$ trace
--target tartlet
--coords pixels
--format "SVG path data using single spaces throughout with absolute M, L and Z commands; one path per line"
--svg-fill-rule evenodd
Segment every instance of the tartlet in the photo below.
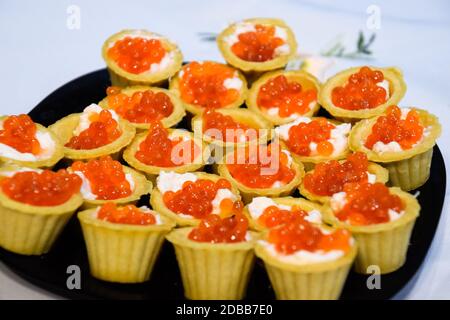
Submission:
M 267 229 L 272 228 L 291 220 L 295 218 L 294 214 L 301 213 L 298 211 L 303 211 L 307 214 L 303 218 L 307 221 L 318 224 L 322 224 L 322 205 L 301 198 L 285 197 L 278 198 L 258 197 L 254 197 L 250 203 L 246 205 L 243 212 L 249 220 L 250 228 L 256 231 L 263 231 Z M 276 208 L 276 212 L 267 211 L 268 207 L 270 210 Z
M 94 104 L 89 105 L 91 106 L 86 107 L 82 113 L 71 114 L 59 120 L 48 128 L 59 138 L 63 145 L 64 157 L 71 160 L 87 160 L 97 158 L 103 156 L 110 155 L 114 157 L 118 157 L 120 151 L 130 143 L 134 137 L 136 130 L 132 124 L 121 118 L 112 110 L 105 110 Z M 111 141 L 107 140 L 105 144 L 97 146 L 95 145 L 86 150 L 82 145 L 75 147 L 71 145 L 75 139 L 91 129 L 93 124 L 95 125 L 98 121 L 90 121 L 90 117 L 96 114 L 101 115 L 103 110 L 109 113 L 111 118 L 117 123 L 117 127 L 118 137 Z M 94 138 L 100 136 L 95 132 L 91 135 Z
M 106 63 L 110 76 L 113 85 L 124 87 L 132 85 L 156 85 L 162 83 L 177 72 L 181 67 L 183 60 L 182 54 L 178 46 L 166 38 L 158 34 L 144 30 L 124 30 L 109 37 L 105 42 L 102 48 L 102 56 Z M 126 53 L 125 48 L 133 51 Z M 138 51 L 138 55 L 139 59 L 135 58 Z
M 282 68 L 288 63 L 289 59 L 295 55 L 297 48 L 297 44 L 293 33 L 283 20 L 268 18 L 255 18 L 244 20 L 230 25 L 220 33 L 216 40 L 220 51 L 225 60 L 231 65 L 247 73 L 254 72 L 263 72 Z M 250 50 L 251 46 L 255 46 L 255 42 L 257 43 L 256 50 Z M 253 39 L 256 37 L 258 41 L 246 39 L 250 35 Z
M 245 238 L 230 242 L 220 240 L 217 242 L 213 240 L 192 238 L 191 236 L 193 232 L 197 231 L 199 227 L 196 228 L 182 228 L 174 230 L 166 236 L 167 240 L 174 245 L 176 255 L 183 282 L 185 296 L 189 299 L 194 299 L 235 300 L 244 298 L 247 285 L 255 258 L 254 250 L 254 243 L 257 238 L 257 234 L 246 231 Z M 208 224 L 212 224 L 209 218 Z
M 269 150 L 274 148 L 280 153 L 272 157 L 272 152 L 257 151 L 266 147 L 262 145 L 257 146 L 256 150 L 250 146 L 249 148 L 239 148 L 225 155 L 223 163 L 217 164 L 217 170 L 220 175 L 233 183 L 239 191 L 245 203 L 250 202 L 252 198 L 260 196 L 275 197 L 287 196 L 291 194 L 300 183 L 304 175 L 304 169 L 303 164 L 298 162 L 291 157 L 291 153 L 287 150 L 282 148 L 278 148 L 274 142 L 268 146 Z M 242 177 L 251 177 L 251 170 L 258 175 L 252 177 L 257 179 L 266 176 L 272 176 L 276 178 L 271 186 L 266 186 L 260 187 L 261 184 L 256 182 L 250 185 L 233 175 L 232 171 L 240 171 Z M 277 168 L 274 174 L 272 165 Z M 264 159 L 259 155 L 266 153 L 262 157 L 268 157 Z M 268 170 L 263 175 L 262 172 Z M 287 181 L 282 180 L 287 179 Z
M 145 223 L 141 221 L 135 221 L 135 223 L 131 223 L 124 218 L 124 213 L 119 221 L 108 218 L 99 218 L 100 207 L 79 212 L 78 216 L 82 229 L 87 249 L 91 275 L 98 279 L 111 282 L 126 283 L 137 283 L 147 281 L 150 277 L 153 267 L 158 256 L 166 234 L 176 225 L 171 221 L 146 208 L 137 208 L 133 206 L 139 212 L 143 212 L 143 214 L 152 214 L 156 219 L 156 223 Z M 122 207 L 115 210 L 124 210 Z
M 52 131 L 37 123 L 34 123 L 28 115 L 20 115 L 16 116 L 0 116 L 0 140 L 9 143 L 0 142 L 0 163 L 14 163 L 21 166 L 32 167 L 51 167 L 57 163 L 64 155 L 63 148 L 59 139 Z M 14 147 L 14 143 L 11 145 L 9 141 L 13 142 L 18 142 L 23 146 L 19 148 L 25 152 L 22 152 Z M 33 143 L 39 146 L 39 150 L 30 150 L 37 147 Z M 5 128 L 5 121 L 9 122 Z M 28 146 L 24 145 L 30 143 Z
M 203 168 L 209 156 L 209 149 L 206 144 L 200 138 L 195 136 L 192 132 L 180 129 L 171 129 L 159 128 L 158 130 L 166 130 L 169 140 L 182 139 L 179 143 L 174 145 L 171 149 L 170 154 L 165 154 L 160 150 L 149 150 L 153 155 L 157 154 L 159 158 L 154 160 L 153 164 L 146 163 L 137 157 L 137 153 L 142 149 L 141 145 L 148 139 L 155 141 L 152 134 L 152 129 L 148 132 L 137 134 L 135 138 L 123 153 L 123 158 L 129 165 L 138 170 L 145 173 L 151 182 L 155 182 L 157 175 L 162 171 L 172 171 L 180 173 L 190 172 L 200 170 Z M 177 158 L 172 159 L 172 152 L 179 147 L 180 151 L 188 148 L 194 152 L 185 159 L 184 154 Z M 194 143 L 194 147 L 188 145 L 185 143 Z M 176 152 L 176 156 L 181 155 Z M 165 163 L 158 163 L 162 161 Z
M 224 212 L 223 205 L 225 199 L 231 207 L 237 204 L 240 199 L 238 190 L 229 182 L 217 175 L 200 172 L 195 172 L 179 174 L 174 172 L 166 172 L 162 171 L 157 179 L 157 182 L 151 194 L 150 204 L 154 210 L 163 215 L 176 222 L 178 226 L 195 226 L 199 224 L 202 218 L 212 213 L 219 214 Z M 186 184 L 205 180 L 212 181 L 215 185 L 216 190 L 214 194 L 209 195 L 205 195 L 206 190 L 206 186 L 198 186 L 192 190 L 186 190 Z M 167 193 L 178 195 L 178 198 L 171 198 L 174 199 L 171 205 L 167 203 Z M 189 207 L 184 207 L 177 212 L 170 208 L 178 209 L 179 203 Z M 225 212 L 232 208 L 227 206 Z M 221 184 L 218 187 L 219 180 Z
M 323 219 L 332 226 L 347 229 L 352 233 L 358 243 L 359 248 L 357 257 L 355 263 L 355 271 L 362 274 L 372 273 L 371 266 L 378 266 L 380 274 L 384 274 L 396 271 L 405 263 L 410 237 L 416 220 L 419 215 L 420 207 L 415 197 L 407 193 L 396 187 L 387 188 L 380 183 L 371 185 L 365 184 L 356 187 L 359 188 L 366 188 L 370 185 L 370 189 L 361 189 L 364 190 L 369 190 L 370 194 L 363 197 L 356 195 L 352 195 L 353 202 L 363 202 L 362 206 L 370 207 L 366 204 L 371 204 L 370 208 L 385 208 L 380 199 L 376 200 L 376 194 L 380 191 L 375 191 L 375 189 L 388 189 L 389 201 L 395 201 L 401 206 L 401 210 L 396 208 L 387 210 L 387 221 L 382 220 L 378 221 L 369 219 L 380 218 L 376 216 L 370 218 L 364 213 L 350 210 L 345 208 L 348 204 L 348 192 L 353 193 L 354 186 L 346 187 L 343 192 L 335 194 L 324 211 Z M 342 216 L 342 220 L 335 215 L 348 213 L 356 216 Z M 384 193 L 382 201 L 386 201 L 386 196 Z M 368 222 L 363 222 L 362 218 Z
M 254 82 L 253 81 L 246 100 L 246 104 L 249 109 L 259 114 L 275 125 L 285 124 L 295 120 L 300 117 L 310 117 L 316 114 L 320 107 L 318 101 L 318 96 L 321 89 L 321 85 L 318 79 L 309 73 L 304 71 L 290 71 L 281 70 L 265 73 Z M 286 96 L 290 98 L 288 102 Z
M 241 107 L 247 95 L 247 82 L 244 76 L 237 70 L 230 66 L 218 62 L 210 61 L 203 61 L 199 62 L 195 61 L 184 65 L 178 73 L 170 79 L 169 89 L 177 93 L 188 112 L 194 115 L 200 114 L 208 109 L 228 109 Z
M 397 68 L 384 68 L 363 66 L 359 67 L 350 68 L 338 73 L 326 81 L 321 90 L 319 96 L 319 103 L 324 108 L 333 116 L 337 119 L 344 121 L 353 122 L 379 115 L 385 111 L 390 105 L 398 103 L 403 97 L 406 91 L 406 85 L 403 79 L 402 72 Z M 352 83 L 358 90 L 354 88 L 348 89 L 348 92 L 343 88 L 349 85 L 349 79 L 351 76 L 355 77 L 359 75 L 360 79 L 355 79 Z M 352 97 L 349 92 L 355 94 L 356 98 Z M 339 106 L 334 103 L 339 100 Z M 363 84 L 365 84 L 361 87 L 357 87 Z M 369 88 L 367 83 L 370 83 Z
M 346 183 L 367 181 L 371 183 L 378 182 L 385 184 L 389 179 L 389 175 L 388 170 L 377 164 L 372 162 L 368 162 L 366 157 L 361 153 L 357 155 L 355 154 L 349 156 L 344 160 L 339 160 L 338 165 L 333 161 L 329 161 L 324 163 L 318 164 L 318 168 L 321 172 L 318 177 L 315 174 L 315 169 L 308 171 L 307 172 L 298 189 L 301 195 L 310 200 L 315 202 L 324 203 L 328 202 L 333 194 L 341 191 Z M 327 182 L 319 180 L 317 183 L 321 186 L 322 191 L 317 193 L 314 189 L 314 184 L 309 185 L 309 180 L 313 181 L 317 179 L 327 178 L 326 179 L 335 178 L 335 184 L 331 184 L 329 180 L 325 181 Z M 351 161 L 348 160 L 352 158 L 356 158 L 356 161 L 364 161 L 365 172 L 367 174 L 361 178 L 359 175 L 361 170 L 361 164 L 355 164 Z M 343 173 L 337 182 L 336 170 L 344 172 Z M 351 171 L 352 176 L 348 176 Z M 345 167 L 346 163 L 350 166 Z M 360 159 L 361 155 L 364 159 Z
M 425 183 L 429 177 L 431 165 L 433 150 L 436 140 L 441 135 L 441 127 L 437 117 L 424 110 L 413 108 L 404 108 L 399 110 L 397 107 L 393 106 L 384 115 L 364 120 L 354 126 L 350 134 L 349 145 L 352 150 L 366 153 L 369 160 L 380 163 L 389 170 L 389 183 L 394 186 L 397 186 L 406 191 L 416 189 Z M 371 148 L 367 147 L 368 140 L 377 122 L 390 116 L 389 114 L 399 112 L 399 116 L 392 120 L 393 128 L 403 126 L 407 132 L 418 129 L 421 133 L 420 138 L 415 143 L 404 148 L 399 143 L 405 142 L 403 137 L 398 142 L 390 137 L 394 130 L 388 128 L 380 127 L 381 134 L 383 135 L 382 139 L 386 138 L 385 142 L 381 141 L 377 141 Z M 414 128 L 409 129 L 404 126 L 411 126 L 406 118 L 410 113 L 414 114 Z
M 277 299 L 282 300 L 331 300 L 339 298 L 357 251 L 357 245 L 348 231 L 340 229 L 335 229 L 322 225 L 314 225 L 307 222 L 302 223 L 292 222 L 270 230 L 265 233 L 262 240 L 258 241 L 255 247 L 255 252 L 258 257 L 263 260 Z M 315 233 L 314 238 L 308 233 Z M 285 236 L 291 236 L 289 241 Z M 320 236 L 320 240 L 316 239 Z
M 310 170 L 318 163 L 331 160 L 339 160 L 344 158 L 348 155 L 350 151 L 348 143 L 348 138 L 351 128 L 351 124 L 347 123 L 343 123 L 325 118 L 321 117 L 315 117 L 311 118 L 305 117 L 298 117 L 295 121 L 279 126 L 275 128 L 275 133 L 281 140 L 282 145 L 291 152 L 295 160 L 304 164 L 306 170 Z
M 82 205 L 83 201 L 80 192 L 81 180 L 76 176 L 67 174 L 66 170 L 62 170 L 57 173 L 46 170 L 13 166 L 0 168 L 0 247 L 12 252 L 25 255 L 40 255 L 48 252 L 72 215 Z
M 87 162 L 75 161 L 67 170 L 78 175 L 83 181 L 81 192 L 84 201 L 83 208 L 86 209 L 101 205 L 107 202 L 112 202 L 118 204 L 134 204 L 139 200 L 141 196 L 151 193 L 153 187 L 152 182 L 148 181 L 143 174 L 131 168 L 124 165 L 108 156 L 97 159 L 94 159 Z
M 152 122 L 156 121 L 160 121 L 164 127 L 172 127 L 179 123 L 185 115 L 184 107 L 181 101 L 175 94 L 168 90 L 156 87 L 142 86 L 132 86 L 124 88 L 112 87 L 107 88 L 107 96 L 98 104 L 103 108 L 115 110 L 122 118 L 129 121 L 136 129 L 143 130 L 149 129 Z M 158 106 L 161 110 L 155 110 Z M 149 111 L 153 111 L 150 116 Z M 144 96 L 146 100 L 143 102 Z
M 221 109 L 195 116 L 192 120 L 192 129 L 196 134 L 200 134 L 205 142 L 209 143 L 212 147 L 221 149 L 225 152 L 238 147 L 245 147 L 251 144 L 262 144 L 267 142 L 271 137 L 272 124 L 256 113 L 244 108 L 238 108 L 236 109 Z M 227 130 L 234 130 L 235 136 L 227 139 Z

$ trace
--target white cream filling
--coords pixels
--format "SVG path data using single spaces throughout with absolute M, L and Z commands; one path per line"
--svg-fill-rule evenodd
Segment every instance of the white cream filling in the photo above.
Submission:
M 368 172 L 367 171 L 368 183 L 373 184 L 376 182 L 377 176 L 374 174 L 372 174 Z
M 230 47 L 239 41 L 239 35 L 243 33 L 252 32 L 256 31 L 255 25 L 251 23 L 245 22 L 241 22 L 236 24 L 234 28 L 234 32 L 228 36 L 223 39 Z M 274 52 L 276 56 L 285 55 L 290 53 L 291 49 L 289 45 L 286 41 L 287 41 L 288 37 L 286 29 L 279 26 L 275 26 L 275 37 L 282 39 L 284 43 L 276 48 Z
M 231 90 L 229 89 L 234 89 L 240 91 L 243 85 L 243 83 L 241 79 L 239 77 L 237 73 L 235 73 L 235 74 L 232 78 L 228 78 L 224 80 L 223 84 L 226 89 Z
M 333 152 L 330 156 L 336 156 L 345 151 L 348 147 L 348 136 L 351 130 L 351 124 L 345 123 L 335 126 L 330 132 L 330 137 L 327 141 L 333 145 Z M 312 121 L 312 119 L 307 117 L 299 117 L 294 121 L 284 125 L 279 126 L 275 128 L 275 133 L 283 140 L 287 141 L 289 138 L 289 132 L 290 128 L 297 125 L 301 123 L 308 123 Z M 317 143 L 311 142 L 309 146 L 311 151 L 310 156 L 314 156 L 318 155 L 317 148 Z
M 282 152 L 287 156 L 288 160 L 287 164 L 285 164 L 289 167 L 291 167 L 293 160 L 290 152 L 286 150 L 281 150 L 281 152 Z M 285 185 L 286 183 L 280 181 L 276 181 L 272 184 L 271 188 L 279 188 Z
M 238 200 L 237 196 L 230 191 L 229 189 L 223 188 L 222 189 L 218 189 L 214 199 L 213 198 L 212 203 L 213 209 L 211 213 L 214 214 L 219 214 L 221 213 L 220 206 L 221 202 L 226 199 L 230 199 L 234 201 Z
M 92 190 L 89 179 L 85 176 L 83 172 L 79 171 L 74 171 L 73 173 L 77 175 L 81 178 L 82 182 L 81 186 L 80 191 L 84 199 L 91 200 L 97 200 L 97 195 L 92 192 Z M 133 192 L 135 188 L 135 183 L 132 174 L 128 173 L 124 175 L 126 179 L 129 182 L 131 191 L 132 190 Z
M 157 179 L 157 186 L 160 192 L 163 194 L 169 191 L 176 192 L 182 189 L 183 184 L 188 181 L 194 182 L 198 179 L 196 175 L 192 173 L 184 173 L 180 174 L 172 171 L 161 171 Z
M 81 132 L 89 128 L 89 127 L 92 122 L 90 119 L 94 114 L 98 114 L 103 110 L 105 110 L 98 105 L 93 103 L 89 105 L 89 106 L 85 108 L 79 118 L 79 122 L 77 127 L 73 130 L 73 134 L 74 136 L 78 136 Z M 110 109 L 107 109 L 113 119 L 118 122 L 119 121 L 119 117 L 115 111 Z
M 254 197 L 252 201 L 248 206 L 249 213 L 253 220 L 258 220 L 260 216 L 264 213 L 265 209 L 271 206 L 275 206 L 282 210 L 290 210 L 293 208 L 289 205 L 277 204 L 273 199 L 266 197 Z M 319 210 L 310 210 L 304 220 L 314 223 L 322 223 L 322 216 Z
M 388 100 L 390 96 L 389 85 L 389 81 L 385 79 L 384 80 L 377 83 L 376 85 L 384 89 L 385 89 L 386 93 L 386 98 L 385 96 L 386 101 Z
M 38 130 L 36 132 L 36 138 L 40 144 L 41 150 L 40 154 L 35 155 L 31 153 L 23 153 L 8 145 L 0 143 L 0 156 L 16 160 L 23 161 L 34 161 L 43 160 L 51 158 L 54 153 L 55 149 L 55 142 L 51 137 L 50 133 L 44 131 Z
M 347 202 L 346 195 L 347 197 L 346 192 L 340 192 L 335 194 L 331 197 L 330 204 L 331 209 L 335 212 L 339 212 L 343 209 Z M 405 212 L 405 211 L 398 212 L 394 210 L 390 209 L 388 210 L 389 220 L 390 221 L 394 221 L 400 218 Z M 350 224 L 349 220 L 344 222 Z

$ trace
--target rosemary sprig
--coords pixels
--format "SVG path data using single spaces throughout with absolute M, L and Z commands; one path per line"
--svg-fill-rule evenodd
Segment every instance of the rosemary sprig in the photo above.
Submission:
M 356 49 L 354 51 L 350 52 L 347 51 L 340 38 L 327 50 L 321 53 L 322 56 L 331 57 L 336 57 L 352 59 L 364 58 L 368 59 L 372 57 L 373 52 L 370 48 L 374 42 L 376 38 L 376 34 L 374 33 L 369 37 L 367 41 L 362 31 L 360 31 L 359 34 L 356 45 Z
M 197 34 L 203 42 L 204 41 L 208 42 L 212 42 L 216 41 L 218 35 L 217 33 L 209 32 L 198 32 Z

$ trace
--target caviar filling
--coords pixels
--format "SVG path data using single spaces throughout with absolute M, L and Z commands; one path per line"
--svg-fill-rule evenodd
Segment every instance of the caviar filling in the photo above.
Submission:
M 352 183 L 344 185 L 344 190 L 346 197 L 346 203 L 335 215 L 339 220 L 347 222 L 352 225 L 369 225 L 389 222 L 390 218 L 389 211 L 392 210 L 399 214 L 405 209 L 405 205 L 399 196 L 390 193 L 389 188 L 381 183 L 370 184 L 368 183 Z
M 242 60 L 254 62 L 263 62 L 271 60 L 277 56 L 277 48 L 285 44 L 284 40 L 276 35 L 276 29 L 274 26 L 270 26 L 259 24 L 254 24 L 254 31 L 243 32 L 238 35 L 238 41 L 231 46 L 231 51 Z
M 97 218 L 101 220 L 107 221 L 113 223 L 135 225 L 152 225 L 156 223 L 156 219 L 154 215 L 148 210 L 145 211 L 139 208 L 134 205 L 128 205 L 120 207 L 117 207 L 115 203 L 111 202 L 107 202 L 100 207 L 97 213 Z
M 229 181 L 225 179 L 220 179 L 215 182 L 207 179 L 199 179 L 194 182 L 192 181 L 186 181 L 180 190 L 176 191 L 168 191 L 163 194 L 163 201 L 167 208 L 178 214 L 182 214 L 191 216 L 197 219 L 202 219 L 213 213 L 213 201 L 216 197 L 218 190 L 223 189 L 231 190 L 231 185 Z M 220 216 L 227 216 L 240 209 L 243 204 L 239 201 L 235 201 L 229 198 L 223 198 L 219 204 Z
M 302 156 L 308 156 L 312 155 L 311 144 L 312 143 L 316 144 L 315 152 L 319 155 L 324 156 L 328 156 L 332 154 L 334 150 L 334 146 L 329 140 L 331 137 L 331 131 L 337 127 L 325 118 L 316 118 L 309 122 L 300 122 L 299 124 L 292 126 L 289 130 L 289 138 L 285 141 L 290 151 Z
M 79 172 L 83 174 L 85 178 L 89 181 L 89 185 L 92 193 L 95 195 L 97 200 L 111 200 L 128 197 L 132 194 L 132 187 L 126 176 L 122 165 L 119 161 L 113 160 L 109 155 L 98 159 L 94 159 L 87 162 L 76 161 L 70 167 L 72 171 L 76 173 Z
M 219 112 L 216 112 L 212 110 L 208 110 L 203 116 L 203 130 L 206 134 L 211 136 L 212 138 L 228 142 L 232 142 L 236 143 L 239 142 L 248 141 L 258 136 L 257 130 L 245 124 L 235 121 L 232 117 L 228 115 L 224 115 Z
M 367 157 L 364 153 L 358 152 L 349 155 L 345 161 L 341 163 L 335 160 L 320 163 L 316 165 L 314 171 L 305 175 L 304 180 L 304 185 L 307 190 L 315 195 L 326 196 L 331 196 L 336 193 L 343 191 L 344 187 L 347 183 L 364 182 L 368 182 L 368 165 L 369 165 Z
M 251 188 L 270 188 L 276 186 L 282 186 L 291 182 L 294 178 L 296 174 L 295 170 L 291 168 L 290 162 L 291 160 L 287 154 L 283 152 L 278 144 L 271 144 L 267 146 L 263 145 L 253 146 L 259 149 L 255 151 L 252 147 L 247 148 L 245 153 L 234 152 L 234 159 L 228 159 L 227 168 L 232 177 L 244 185 Z
M 120 68 L 130 73 L 139 74 L 150 70 L 152 65 L 153 64 L 159 64 L 166 54 L 166 50 L 160 40 L 155 38 L 149 39 L 138 37 L 132 37 L 128 36 L 120 40 L 116 41 L 112 47 L 108 49 L 107 53 L 108 57 L 115 61 Z
M 213 108 L 219 108 L 227 106 L 235 102 L 240 97 L 240 90 L 234 87 L 226 88 L 226 79 L 238 78 L 236 71 L 232 68 L 220 63 L 205 61 L 207 62 L 192 62 L 182 68 L 179 80 L 179 89 L 181 97 L 184 102 L 208 109 Z
M 307 113 L 311 110 L 311 105 L 317 101 L 317 89 L 304 89 L 300 83 L 293 81 L 289 81 L 283 74 L 270 79 L 260 87 L 257 98 L 257 106 L 267 109 L 277 108 L 279 117 L 288 117 L 294 114 L 303 115 Z
M 158 122 L 151 125 L 148 133 L 144 140 L 140 144 L 135 156 L 139 161 L 145 164 L 160 167 L 173 167 L 191 163 L 200 155 L 201 149 L 192 139 L 184 140 L 183 137 L 178 137 L 174 138 L 169 136 L 169 131 Z
M 77 135 L 73 136 L 65 145 L 67 147 L 78 150 L 90 150 L 104 146 L 113 142 L 120 137 L 121 133 L 118 122 L 113 118 L 111 113 L 107 110 L 103 110 L 98 113 L 92 112 L 89 118 L 90 123 L 88 128 L 82 131 Z
M 248 221 L 246 217 L 238 212 L 231 216 L 222 218 L 218 215 L 213 214 L 208 216 L 200 222 L 199 226 L 195 228 L 189 233 L 188 238 L 191 240 L 199 242 L 220 243 L 233 243 L 246 241 L 246 237 L 248 229 Z
M 388 108 L 385 115 L 378 117 L 372 128 L 370 135 L 366 138 L 365 146 L 371 150 L 377 142 L 381 142 L 384 144 L 395 142 L 399 144 L 402 149 L 410 149 L 423 138 L 424 128 L 421 124 L 418 112 L 414 110 L 409 111 L 405 118 L 402 117 L 401 109 L 397 106 L 393 105 Z
M 22 153 L 30 153 L 34 155 L 38 155 L 41 151 L 41 147 L 39 142 L 36 137 L 37 129 L 36 125 L 28 115 L 23 114 L 19 115 L 8 116 L 3 122 L 0 131 L 0 143 L 7 145 Z
M 347 230 L 341 229 L 331 232 L 333 233 L 326 234 L 318 227 L 311 224 L 303 219 L 299 218 L 285 224 L 270 230 L 268 236 L 268 242 L 274 245 L 276 251 L 285 255 L 291 255 L 298 251 L 303 250 L 311 252 L 318 252 L 316 251 L 327 252 L 333 250 L 340 250 L 346 252 L 348 252 L 351 246 L 351 238 L 350 234 Z
M 75 194 L 79 192 L 82 182 L 78 176 L 70 173 L 63 169 L 56 172 L 48 170 L 43 170 L 42 172 L 30 171 L 17 172 L 13 176 L 2 179 L 1 186 L 3 193 L 13 200 L 19 202 L 36 206 L 55 206 L 60 205 L 66 202 Z
M 384 76 L 382 72 L 377 70 L 373 70 L 366 66 L 364 66 L 357 72 L 353 74 L 348 78 L 348 82 L 344 85 L 335 87 L 332 91 L 332 101 L 335 106 L 349 110 L 358 110 L 375 108 L 386 102 L 389 96 L 389 93 L 386 89 L 379 85 L 384 80 Z
M 108 87 L 107 92 L 108 106 L 113 109 L 123 118 L 133 123 L 151 123 L 167 117 L 171 115 L 174 109 L 172 102 L 169 96 L 162 92 L 155 92 L 151 90 L 137 91 L 130 96 L 122 92 L 121 88 L 117 87 Z
M 275 205 L 273 205 L 266 208 L 258 219 L 258 223 L 264 226 L 264 227 L 271 228 L 284 224 L 294 221 L 297 219 L 301 218 L 303 219 L 308 216 L 308 213 L 297 206 L 294 206 L 288 210 L 286 209 L 282 209 Z

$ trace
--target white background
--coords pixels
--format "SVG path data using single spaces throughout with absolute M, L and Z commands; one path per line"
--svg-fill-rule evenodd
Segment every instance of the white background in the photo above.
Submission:
M 197 32 L 219 32 L 228 22 L 250 17 L 276 17 L 284 19 L 294 30 L 301 52 L 318 53 L 339 35 L 343 35 L 350 46 L 354 46 L 356 36 L 359 30 L 370 33 L 366 26 L 367 15 L 366 10 L 369 5 L 376 4 L 381 8 L 381 29 L 377 31 L 377 38 L 373 47 L 375 60 L 369 61 L 337 61 L 335 67 L 341 68 L 350 64 L 372 64 L 380 66 L 400 66 L 404 73 L 409 90 L 401 104 L 423 107 L 438 115 L 443 126 L 443 134 L 438 142 L 446 160 L 450 157 L 448 148 L 450 137 L 447 129 L 450 124 L 450 16 L 450 2 L 446 1 L 293 1 L 213 1 L 171 1 L 167 0 L 149 1 L 84 1 L 80 0 L 64 1 L 22 1 L 0 0 L 0 114 L 26 113 L 53 90 L 74 78 L 105 66 L 100 55 L 100 47 L 108 36 L 124 28 L 143 28 L 163 34 L 180 44 L 186 60 L 214 59 L 222 60 L 214 42 L 202 42 Z M 445 204 L 439 228 L 425 263 L 414 279 L 396 298 L 403 299 L 450 299 L 450 244 L 448 204 L 448 199 Z M 58 298 L 20 279 L 0 263 L 0 299 L 49 299 Z M 81 27 L 78 31 L 67 28 L 68 8 L 72 4 L 81 9 Z M 422 214 L 437 214 L 432 211 Z

